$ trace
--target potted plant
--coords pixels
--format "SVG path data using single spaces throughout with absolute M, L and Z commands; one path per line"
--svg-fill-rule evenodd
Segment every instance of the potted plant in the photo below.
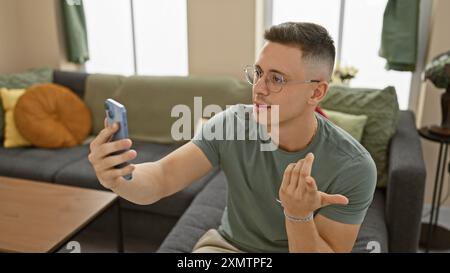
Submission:
M 332 82 L 338 84 L 349 85 L 351 79 L 352 79 L 357 76 L 358 71 L 359 70 L 352 66 L 341 66 L 337 64 L 332 76 Z
M 432 126 L 430 129 L 431 132 L 441 135 L 450 136 L 450 110 L 449 112 L 450 104 L 450 51 L 437 55 L 426 67 L 425 70 L 425 80 L 429 80 L 438 88 L 446 89 L 444 90 L 446 91 L 442 94 L 441 99 L 442 119 L 441 126 Z

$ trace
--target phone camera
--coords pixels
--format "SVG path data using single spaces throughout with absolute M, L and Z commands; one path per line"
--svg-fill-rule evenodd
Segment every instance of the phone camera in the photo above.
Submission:
M 109 109 L 108 110 L 108 115 L 110 119 L 113 119 L 114 118 L 114 114 L 113 110 Z

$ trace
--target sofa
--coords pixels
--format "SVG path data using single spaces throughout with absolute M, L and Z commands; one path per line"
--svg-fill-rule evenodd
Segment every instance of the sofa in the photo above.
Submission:
M 425 170 L 419 138 L 415 127 L 414 114 L 410 111 L 400 111 L 396 131 L 390 142 L 388 156 L 388 179 L 387 186 L 376 190 L 374 198 L 360 231 L 353 252 L 416 252 L 418 245 L 425 180 Z M 133 204 L 125 200 L 120 199 L 125 237 L 125 244 L 128 236 L 146 240 L 152 247 L 147 251 L 168 252 L 190 252 L 198 239 L 209 229 L 218 227 L 225 205 L 227 190 L 226 178 L 220 168 L 214 168 L 211 172 L 185 189 L 154 204 L 143 206 Z M 89 153 L 88 140 L 82 145 L 70 148 L 52 149 L 30 148 L 19 148 L 7 149 L 0 146 L 0 175 L 23 178 L 81 187 L 104 190 L 98 181 L 87 157 Z M 169 143 L 147 140 L 135 140 L 132 147 L 139 153 L 134 163 L 158 160 L 183 144 L 179 142 Z M 85 73 L 58 71 L 53 71 L 53 82 L 68 87 L 82 99 L 86 97 L 86 86 L 89 75 Z M 224 79 L 214 82 L 198 77 L 192 80 L 197 82 L 196 88 L 208 87 L 217 88 L 222 93 L 235 86 L 242 87 L 233 80 Z M 158 84 L 173 81 L 174 78 L 149 78 L 140 78 L 139 86 L 158 80 Z M 227 103 L 248 103 L 251 99 L 250 95 L 243 100 L 228 94 L 222 94 Z M 101 230 L 108 230 L 113 220 L 107 217 L 96 226 Z M 103 101 L 105 94 L 99 91 L 96 101 Z M 104 120 L 102 115 L 92 117 L 98 120 Z M 183 94 L 184 98 L 190 98 L 189 94 Z M 250 87 L 246 87 L 245 92 L 249 92 Z

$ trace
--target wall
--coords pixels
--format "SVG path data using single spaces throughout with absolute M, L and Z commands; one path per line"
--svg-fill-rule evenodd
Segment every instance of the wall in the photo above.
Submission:
M 189 73 L 195 75 L 227 75 L 235 77 L 239 79 L 243 79 L 243 69 L 245 65 L 253 63 L 255 54 L 255 1 L 229 0 L 190 0 L 187 2 L 188 16 L 188 29 Z
M 427 57 L 427 64 L 435 56 L 442 52 L 450 50 L 450 36 L 448 30 L 450 23 L 450 18 L 448 14 L 450 11 L 450 1 L 446 0 L 435 0 L 433 4 L 433 12 L 431 26 L 431 34 Z M 432 83 L 428 82 L 422 84 L 422 88 L 419 101 L 419 108 L 417 112 L 417 123 L 418 127 L 427 126 L 434 124 L 440 124 L 441 120 L 441 114 L 440 97 L 444 90 L 435 88 Z M 422 139 L 422 146 L 427 172 L 426 202 L 431 204 L 432 192 L 432 188 L 434 184 L 438 152 L 439 152 L 438 146 L 439 144 Z M 446 173 L 444 183 L 443 196 L 447 191 L 449 180 L 448 172 Z M 450 206 L 450 200 L 446 201 L 445 206 Z
M 255 19 L 256 2 L 261 0 L 189 0 L 187 4 L 188 14 L 188 30 L 189 68 L 190 74 L 201 75 L 227 75 L 242 79 L 243 66 L 254 63 L 255 49 Z M 66 62 L 64 42 L 64 38 L 60 22 L 61 14 L 58 0 L 0 0 L 0 53 L 0 73 L 11 73 L 38 66 L 49 66 L 55 68 L 74 70 L 78 67 Z
M 19 22 L 18 26 L 20 29 L 20 42 L 22 43 L 23 51 L 20 55 L 21 59 L 19 63 L 22 69 L 34 67 L 43 65 L 53 67 L 58 67 L 60 58 L 60 50 L 58 42 L 57 24 L 55 12 L 55 1 L 51 0 L 40 1 L 20 0 L 16 2 Z
M 17 11 L 16 6 L 14 1 L 10 0 L 0 0 L 0 73 L 3 73 L 11 71 L 17 70 L 18 68 L 17 58 L 18 52 L 22 51 L 21 46 L 17 24 Z
M 60 4 L 60 0 L 0 0 L 0 42 L 0 73 L 10 73 L 22 71 L 30 68 L 37 67 L 46 66 L 54 68 L 77 69 L 76 65 L 71 64 L 66 61 L 64 46 L 64 38 L 60 21 L 61 13 Z

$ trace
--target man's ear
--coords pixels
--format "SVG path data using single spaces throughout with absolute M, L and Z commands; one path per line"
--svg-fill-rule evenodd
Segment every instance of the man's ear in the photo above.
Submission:
M 313 89 L 312 96 L 309 98 L 308 103 L 308 104 L 316 106 L 317 105 L 321 102 L 328 92 L 329 86 L 328 82 L 324 81 L 320 81 L 322 82 L 317 83 L 314 90 Z

